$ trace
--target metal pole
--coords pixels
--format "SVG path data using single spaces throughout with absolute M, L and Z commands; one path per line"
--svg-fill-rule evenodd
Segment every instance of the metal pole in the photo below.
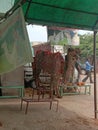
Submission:
M 0 96 L 2 96 L 2 89 L 0 87 Z M 1 74 L 0 77 L 0 86 L 2 86 L 1 83 Z
M 94 58 L 94 107 L 95 119 L 97 119 L 97 95 L 96 82 L 96 35 L 97 31 L 94 31 L 94 44 L 93 48 Z

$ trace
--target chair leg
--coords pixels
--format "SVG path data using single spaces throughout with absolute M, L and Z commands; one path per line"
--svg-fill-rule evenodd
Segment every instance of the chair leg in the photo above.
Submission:
M 40 100 L 41 92 L 42 91 L 38 90 L 38 102 Z
M 50 111 L 52 107 L 52 99 L 50 102 Z
M 21 97 L 21 105 L 20 110 L 22 110 L 23 99 Z
M 29 102 L 27 101 L 26 107 L 25 114 L 27 114 Z
M 57 99 L 57 107 L 56 111 L 58 111 L 58 109 L 59 101 Z

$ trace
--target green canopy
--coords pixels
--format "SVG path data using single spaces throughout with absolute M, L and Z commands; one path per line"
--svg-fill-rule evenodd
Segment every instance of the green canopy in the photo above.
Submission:
M 21 1 L 24 14 L 25 18 L 28 23 L 37 24 L 53 26 L 60 26 L 64 27 L 75 28 L 87 30 L 98 30 L 98 0 L 15 0 L 15 4 L 17 4 L 17 2 Z

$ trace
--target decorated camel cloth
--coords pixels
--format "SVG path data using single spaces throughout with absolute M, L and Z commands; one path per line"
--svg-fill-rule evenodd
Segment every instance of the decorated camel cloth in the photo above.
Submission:
M 51 53 L 50 51 L 44 51 L 40 50 L 36 53 L 35 60 L 35 64 L 34 69 L 35 67 L 35 73 L 34 71 L 35 75 L 35 79 L 39 79 L 38 78 L 41 72 L 45 73 L 43 74 L 47 73 L 51 75 L 51 88 L 55 90 L 58 96 L 59 94 L 58 90 L 59 82 L 59 81 L 61 77 L 64 72 L 64 60 L 62 56 L 59 52 L 55 53 Z

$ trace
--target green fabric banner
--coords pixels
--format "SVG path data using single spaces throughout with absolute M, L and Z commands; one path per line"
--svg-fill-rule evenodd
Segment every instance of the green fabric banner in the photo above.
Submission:
M 15 69 L 20 66 L 25 65 L 27 63 L 32 62 L 32 54 L 29 40 L 26 28 L 24 17 L 22 11 L 22 10 L 23 9 L 19 8 L 10 16 L 1 24 L 0 25 L 0 74 L 3 74 L 11 71 Z

